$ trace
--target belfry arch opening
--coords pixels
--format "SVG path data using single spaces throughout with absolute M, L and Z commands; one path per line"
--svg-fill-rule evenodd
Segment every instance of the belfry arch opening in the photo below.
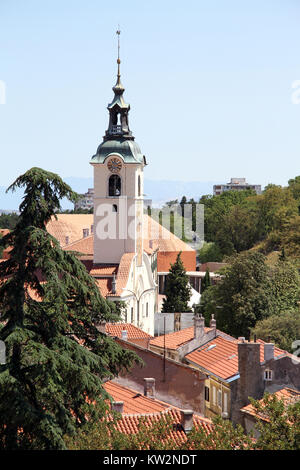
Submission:
M 121 179 L 119 175 L 111 175 L 109 179 L 109 185 L 108 183 L 109 188 L 108 189 L 109 196 L 115 196 L 117 197 L 121 195 Z

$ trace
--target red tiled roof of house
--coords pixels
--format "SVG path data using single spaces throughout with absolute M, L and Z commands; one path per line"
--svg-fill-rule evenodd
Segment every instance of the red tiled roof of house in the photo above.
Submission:
M 208 342 L 204 345 L 185 356 L 186 359 L 210 372 L 215 375 L 226 380 L 235 375 L 238 374 L 238 340 L 228 340 L 221 336 L 217 336 L 217 337 Z M 260 350 L 260 359 L 262 363 L 264 360 L 264 343 L 261 339 L 257 341 L 261 343 Z M 274 347 L 274 356 L 277 357 L 287 353 L 281 349 Z
M 9 259 L 10 257 L 10 253 L 13 248 L 12 246 L 7 246 L 3 251 L 2 255 L 2 259 L 5 260 Z M 2 237 L 3 237 L 9 234 L 10 232 L 10 230 L 8 229 L 0 229 L 0 233 Z
M 3 237 L 6 236 L 9 232 L 10 234 L 10 230 L 8 229 L 2 229 L 1 227 L 0 232 L 0 233 Z
M 159 336 L 150 341 L 150 345 L 159 347 L 163 348 L 165 343 L 166 349 L 170 349 L 175 350 L 184 344 L 194 339 L 194 326 L 193 326 L 178 331 Z M 212 329 L 209 328 L 205 328 L 206 333 Z
M 84 255 L 92 255 L 94 252 L 94 239 L 93 235 L 90 235 L 81 239 L 68 244 L 62 247 L 65 251 L 73 251 L 78 252 Z
M 109 295 L 113 295 L 111 294 L 112 286 L 112 278 L 95 278 L 95 281 L 98 287 L 101 294 L 104 298 L 108 296 Z
M 114 401 L 122 401 L 124 404 L 123 412 L 133 414 L 142 414 L 159 412 L 168 409 L 170 405 L 161 401 L 157 400 L 153 398 L 147 397 L 140 393 L 127 387 L 121 385 L 108 380 L 103 386 L 106 391 L 112 397 Z
M 154 398 L 146 397 L 138 392 L 110 381 L 104 384 L 104 388 L 112 397 L 114 401 L 123 401 L 124 407 L 121 419 L 117 423 L 117 429 L 124 434 L 134 434 L 138 432 L 138 426 L 141 419 L 143 419 L 143 423 L 149 430 L 155 422 L 169 418 L 174 425 L 174 429 L 171 433 L 171 440 L 177 443 L 185 442 L 187 436 L 180 425 L 181 419 L 181 415 L 179 409 L 167 403 L 161 401 Z M 208 419 L 200 416 L 194 413 L 193 419 L 193 423 L 196 429 L 203 428 L 208 434 L 212 429 L 212 422 Z
M 122 257 L 119 265 L 102 265 L 100 268 L 99 265 L 93 265 L 90 272 L 95 278 L 96 283 L 98 286 L 103 297 L 110 296 L 119 297 L 123 293 L 128 281 L 131 264 L 134 257 L 136 253 L 125 253 Z M 116 292 L 114 295 L 112 292 L 112 284 L 113 276 L 116 272 Z
M 125 330 L 127 331 L 127 336 L 129 340 L 131 339 L 152 338 L 154 338 L 153 337 L 141 329 L 130 323 L 106 323 L 105 326 L 105 331 L 108 335 L 120 338 L 122 338 L 122 331 Z
M 119 265 L 110 265 L 104 264 L 102 265 L 93 265 L 89 272 L 91 276 L 95 277 L 112 276 L 118 272 Z
M 288 406 L 296 403 L 300 401 L 300 392 L 290 388 L 286 387 L 285 387 L 272 394 L 272 396 L 277 396 L 278 400 L 282 400 L 284 402 L 285 406 Z M 241 407 L 241 411 L 252 416 L 254 416 L 258 417 L 263 420 L 267 420 L 266 417 L 256 411 L 252 404 L 248 404 L 248 405 L 242 408 Z M 263 404 L 263 399 L 262 399 L 258 401 L 262 404 Z

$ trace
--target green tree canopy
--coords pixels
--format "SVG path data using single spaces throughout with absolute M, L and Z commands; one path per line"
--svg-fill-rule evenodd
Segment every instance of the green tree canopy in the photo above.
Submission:
M 76 194 L 57 175 L 38 168 L 32 168 L 16 180 L 10 188 L 25 187 L 25 195 L 20 208 L 20 216 L 15 228 L 0 240 L 1 246 L 12 246 L 9 259 L 0 264 L 0 307 L 1 315 L 0 338 L 6 345 L 6 364 L 0 366 L 0 449 L 65 449 L 63 435 L 73 433 L 88 420 L 99 419 L 99 410 L 103 410 L 103 398 L 107 396 L 101 386 L 104 377 L 112 377 L 124 368 L 128 368 L 136 356 L 129 351 L 125 351 L 110 338 L 98 331 L 97 326 L 100 322 L 118 319 L 108 303 L 102 298 L 96 284 L 83 265 L 72 252 L 63 251 L 60 247 L 58 241 L 47 232 L 45 225 L 60 207 L 60 199 L 66 197 L 71 201 L 76 200 Z
M 7 229 L 11 230 L 12 229 L 15 227 L 18 220 L 18 216 L 16 213 L 12 213 L 6 214 L 4 213 L 0 215 L 0 228 Z
M 298 306 L 298 303 L 300 299 L 300 279 L 299 272 L 291 262 L 282 260 L 277 262 L 276 265 L 269 268 L 270 284 L 270 288 L 269 292 L 272 303 L 272 309 L 271 314 L 274 315 L 291 310 L 295 310 Z
M 288 183 L 289 186 L 292 192 L 294 199 L 296 199 L 300 204 L 300 176 L 296 176 L 295 178 L 289 180 Z
M 263 320 L 271 315 L 277 315 L 283 312 L 297 309 L 300 298 L 300 279 L 297 270 L 290 262 L 278 261 L 276 265 L 271 267 L 267 265 L 265 256 L 255 251 L 248 251 L 235 256 L 228 260 L 229 265 L 221 270 L 222 277 L 218 283 L 205 290 L 200 300 L 200 309 L 207 320 L 212 313 L 216 314 L 218 328 L 234 336 L 249 336 L 250 330 L 254 328 L 257 322 Z
M 202 247 L 199 251 L 199 255 L 200 261 L 201 263 L 214 262 L 221 262 L 223 258 L 223 255 L 220 248 L 216 243 L 212 242 L 204 242 L 203 246 Z
M 203 293 L 207 288 L 211 286 L 211 282 L 209 269 L 207 267 L 201 286 L 201 293 Z
M 217 284 L 205 290 L 201 298 L 201 305 L 204 316 L 209 317 L 211 313 L 215 313 L 218 328 L 223 331 L 237 337 L 242 336 L 248 337 L 251 328 L 255 326 L 256 322 L 268 316 L 270 312 L 270 301 L 268 293 L 269 285 L 268 269 L 265 264 L 265 258 L 262 254 L 254 252 L 246 252 L 233 257 L 230 261 L 229 265 L 221 269 L 222 278 Z
M 278 315 L 272 315 L 267 318 L 257 322 L 255 326 L 252 330 L 252 334 L 267 342 L 270 340 L 275 343 L 276 346 L 293 354 L 294 351 L 292 343 L 300 338 L 300 311 L 299 310 L 283 312 Z

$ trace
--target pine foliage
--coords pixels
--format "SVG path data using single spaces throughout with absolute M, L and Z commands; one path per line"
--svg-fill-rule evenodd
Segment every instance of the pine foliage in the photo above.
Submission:
M 25 187 L 25 195 L 20 208 L 20 216 L 14 230 L 0 240 L 0 246 L 11 246 L 10 258 L 0 264 L 0 310 L 1 314 L 0 335 L 6 346 L 6 364 L 0 365 L 0 449 L 65 449 L 63 435 L 73 433 L 88 420 L 99 420 L 99 410 L 104 410 L 104 399 L 108 397 L 101 385 L 104 379 L 112 377 L 124 368 L 128 368 L 137 357 L 131 352 L 123 350 L 114 340 L 99 332 L 97 326 L 100 322 L 117 320 L 118 316 L 100 294 L 96 283 L 73 253 L 61 250 L 57 240 L 46 231 L 46 224 L 60 207 L 60 199 L 65 197 L 74 202 L 77 195 L 58 176 L 38 168 L 33 168 L 17 179 L 9 189 L 13 190 L 19 187 Z

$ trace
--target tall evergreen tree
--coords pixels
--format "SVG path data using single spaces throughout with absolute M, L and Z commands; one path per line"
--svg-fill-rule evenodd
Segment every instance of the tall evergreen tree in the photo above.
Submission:
M 201 288 L 201 293 L 203 293 L 207 288 L 211 286 L 211 282 L 209 269 L 207 267 L 206 271 L 205 276 L 204 276 Z
M 168 275 L 166 279 L 165 292 L 166 297 L 163 302 L 162 312 L 185 312 L 192 311 L 188 305 L 188 301 L 190 300 L 191 290 L 188 277 L 181 259 L 181 251 L 177 257 L 176 262 L 172 264 Z
M 25 188 L 25 194 L 20 207 L 20 216 L 14 229 L 0 240 L 0 246 L 11 246 L 10 258 L 0 264 L 0 310 L 1 314 L 0 335 L 6 346 L 6 364 L 0 365 L 0 449 L 65 449 L 63 435 L 73 433 L 88 420 L 98 420 L 104 407 L 104 400 L 107 396 L 101 386 L 103 379 L 113 376 L 124 368 L 128 368 L 136 357 L 132 352 L 124 350 L 111 339 L 98 331 L 97 324 L 103 321 L 118 319 L 110 304 L 102 298 L 93 279 L 73 253 L 61 250 L 57 240 L 46 231 L 46 224 L 60 207 L 60 199 L 66 197 L 73 203 L 77 195 L 57 175 L 38 168 L 33 168 L 18 178 L 8 189 Z

